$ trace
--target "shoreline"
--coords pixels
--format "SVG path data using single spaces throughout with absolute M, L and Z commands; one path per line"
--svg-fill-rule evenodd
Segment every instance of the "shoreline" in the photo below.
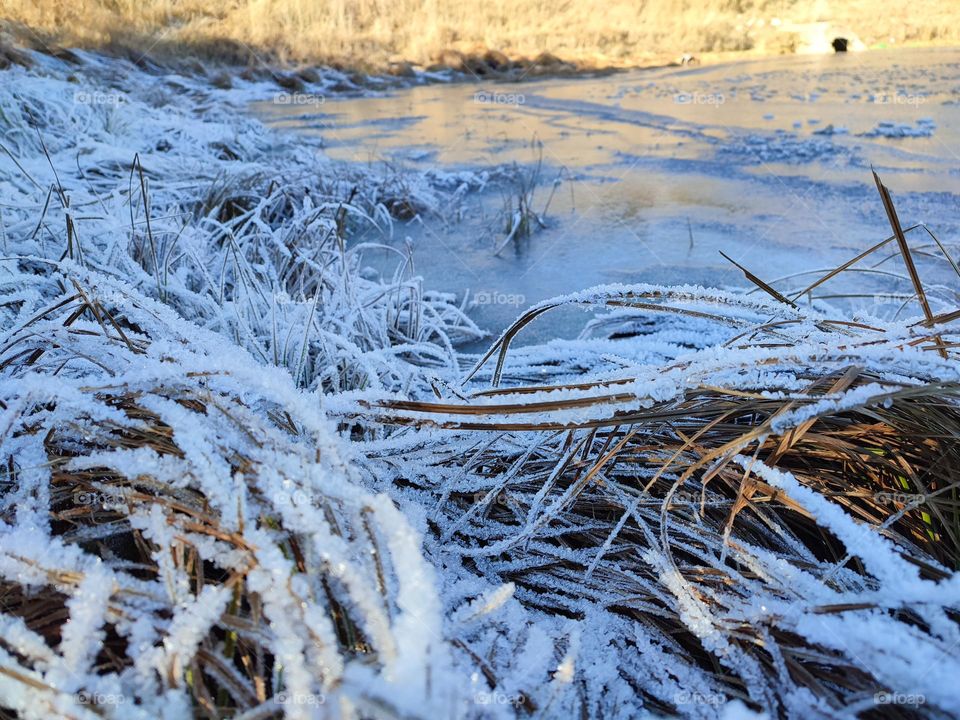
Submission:
M 348 58 L 326 62 L 290 63 L 268 53 L 261 54 L 245 45 L 218 56 L 190 50 L 191 43 L 175 44 L 163 50 L 158 50 L 159 41 L 145 43 L 147 50 L 119 43 L 104 46 L 64 45 L 27 27 L 0 20 L 0 70 L 14 64 L 29 66 L 27 50 L 74 62 L 78 51 L 131 62 L 148 73 L 174 72 L 208 78 L 213 86 L 228 87 L 236 77 L 248 81 L 273 80 L 281 90 L 301 91 L 324 72 L 334 71 L 349 79 L 354 86 L 369 89 L 400 88 L 418 84 L 454 82 L 512 84 L 556 78 L 593 78 L 616 74 L 673 67 L 706 66 L 790 57 L 809 57 L 832 54 L 824 52 L 779 52 L 756 49 L 676 54 L 663 53 L 640 60 L 601 60 L 578 61 L 546 51 L 534 56 L 508 56 L 499 51 L 488 49 L 471 52 L 449 49 L 439 52 L 434 62 L 417 62 L 402 58 L 394 58 L 373 64 Z M 934 49 L 960 47 L 959 40 L 938 42 L 911 42 L 900 45 L 871 47 L 857 52 L 896 52 L 901 49 L 925 48 Z M 246 63 L 240 59 L 245 53 Z

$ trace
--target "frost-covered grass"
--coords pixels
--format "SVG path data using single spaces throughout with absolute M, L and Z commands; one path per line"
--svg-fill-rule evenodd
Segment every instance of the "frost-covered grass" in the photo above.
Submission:
M 222 91 L 85 55 L 81 69 L 44 59 L 34 70 L 7 70 L 0 91 L 0 709 L 21 717 L 623 718 L 654 715 L 749 717 L 744 705 L 785 717 L 948 716 L 960 709 L 958 684 L 960 519 L 957 507 L 958 374 L 949 307 L 937 317 L 885 321 L 696 287 L 607 286 L 541 304 L 527 311 L 474 367 L 456 346 L 483 336 L 454 298 L 424 290 L 401 256 L 394 278 L 371 277 L 351 234 L 379 227 L 388 248 L 396 214 L 440 212 L 463 193 L 432 176 L 399 177 L 333 165 L 307 139 L 276 136 L 242 114 L 243 90 Z M 514 348 L 510 342 L 534 318 L 566 303 L 608 307 L 577 340 Z
M 364 279 L 357 249 L 347 249 L 346 238 L 357 224 L 379 225 L 387 238 L 392 220 L 384 204 L 396 179 L 339 171 L 308 145 L 282 146 L 257 123 L 246 119 L 232 97 L 89 59 L 88 75 L 74 84 L 56 64 L 44 72 L 8 71 L 0 92 L 2 131 L 0 303 L 0 402 L 3 473 L 0 530 L 4 639 L 0 669 L 0 704 L 26 717 L 185 717 L 192 713 L 309 716 L 324 708 L 335 714 L 446 715 L 470 688 L 465 671 L 453 669 L 435 571 L 422 554 L 417 532 L 389 499 L 363 488 L 346 444 L 323 414 L 324 395 L 351 390 L 423 393 L 435 372 L 457 369 L 454 343 L 483 336 L 450 298 L 425 292 L 415 278 Z M 423 182 L 406 201 L 430 212 L 434 192 Z M 188 96 L 188 102 L 172 103 L 171 92 Z

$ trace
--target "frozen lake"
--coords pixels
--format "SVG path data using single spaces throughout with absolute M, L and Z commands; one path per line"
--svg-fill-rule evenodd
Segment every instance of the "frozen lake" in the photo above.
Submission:
M 499 330 L 532 302 L 597 284 L 619 282 L 692 283 L 721 286 L 745 286 L 743 276 L 718 254 L 721 250 L 768 280 L 804 271 L 833 267 L 889 235 L 889 227 L 870 174 L 872 165 L 892 190 L 904 227 L 925 221 L 949 247 L 956 248 L 960 216 L 960 51 L 945 49 L 779 58 L 704 67 L 664 68 L 599 77 L 528 82 L 425 85 L 385 94 L 300 106 L 264 104 L 257 111 L 273 125 L 322 135 L 329 156 L 350 163 L 388 163 L 415 170 L 489 172 L 490 180 L 483 189 L 465 189 L 461 218 L 428 216 L 396 224 L 392 239 L 370 232 L 363 240 L 413 247 L 416 271 L 430 288 L 471 294 L 479 303 L 474 314 L 483 327 Z M 505 203 L 517 184 L 503 168 L 516 162 L 520 175 L 530 175 L 542 151 L 542 167 L 532 206 L 542 211 L 556 179 L 561 179 L 546 214 L 547 228 L 494 254 L 505 235 Z M 820 290 L 823 296 L 908 291 L 895 257 L 874 271 L 834 281 Z M 523 333 L 527 341 L 576 332 L 584 318 L 557 315 Z M 947 263 L 921 260 L 923 278 L 951 296 Z M 397 255 L 376 251 L 365 259 L 383 272 L 396 265 Z M 780 289 L 801 288 L 807 276 L 777 284 Z M 891 308 L 869 303 L 868 311 L 889 315 Z M 911 241 L 924 246 L 930 238 L 914 233 Z

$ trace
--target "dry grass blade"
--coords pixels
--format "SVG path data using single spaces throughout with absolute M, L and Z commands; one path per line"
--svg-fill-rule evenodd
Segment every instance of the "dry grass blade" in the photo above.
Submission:
M 736 261 L 720 250 L 721 255 L 740 270 L 746 278 L 772 297 L 779 302 L 786 304 L 792 307 L 796 308 L 796 303 L 786 297 L 762 280 Z
M 960 318 L 960 309 L 951 311 L 937 315 L 922 322 L 921 324 L 925 327 L 932 327 L 939 324 L 946 324 Z
M 918 273 L 908 244 L 893 202 L 888 189 L 884 186 L 876 172 L 872 173 L 891 226 L 917 297 L 928 323 L 934 318 L 924 289 Z M 947 351 L 941 346 L 938 351 L 943 358 L 947 358 Z M 937 338 L 938 345 L 942 345 L 942 340 Z
M 806 287 L 794 294 L 794 299 L 801 297 L 836 276 L 849 269 L 863 259 L 867 257 L 871 254 L 884 247 L 895 239 L 895 236 L 891 236 L 877 244 L 857 255 L 857 256 L 835 268 Z M 919 226 L 913 226 L 904 232 L 907 232 Z
M 934 242 L 941 253 L 947 260 L 956 275 L 960 278 L 960 268 L 952 256 L 936 236 L 926 225 L 921 225 Z M 909 228 L 908 230 L 904 232 L 909 232 Z

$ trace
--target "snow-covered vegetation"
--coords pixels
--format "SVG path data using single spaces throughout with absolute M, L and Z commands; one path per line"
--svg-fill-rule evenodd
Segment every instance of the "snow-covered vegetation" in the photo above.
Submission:
M 37 55 L 35 68 L 3 71 L 0 99 L 0 707 L 21 717 L 625 718 L 642 716 L 733 717 L 854 717 L 869 711 L 944 718 L 960 710 L 957 467 L 960 386 L 949 307 L 894 322 L 832 314 L 826 306 L 801 307 L 769 287 L 767 299 L 694 287 L 604 286 L 534 306 L 495 342 L 487 358 L 466 357 L 457 346 L 483 337 L 461 302 L 421 287 L 402 252 L 392 279 L 367 274 L 353 232 L 378 227 L 388 248 L 396 214 L 446 212 L 465 191 L 431 175 L 398 177 L 331 163 L 310 139 L 276 135 L 242 113 L 253 87 L 217 90 L 199 82 L 81 53 L 79 65 Z M 562 304 L 607 307 L 576 340 L 512 348 L 528 322 Z

